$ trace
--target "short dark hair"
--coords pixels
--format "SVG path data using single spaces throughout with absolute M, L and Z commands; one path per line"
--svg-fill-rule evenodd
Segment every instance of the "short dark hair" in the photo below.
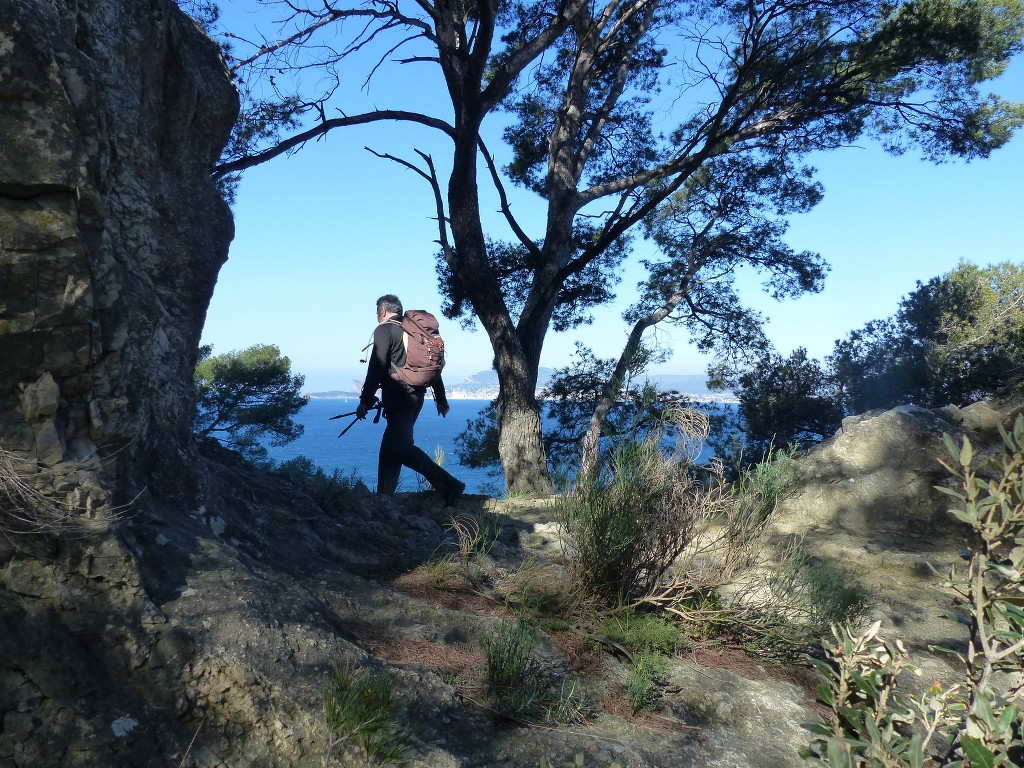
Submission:
M 382 310 L 400 315 L 404 314 L 401 302 L 397 296 L 393 294 L 386 294 L 377 299 L 376 306 L 378 311 Z

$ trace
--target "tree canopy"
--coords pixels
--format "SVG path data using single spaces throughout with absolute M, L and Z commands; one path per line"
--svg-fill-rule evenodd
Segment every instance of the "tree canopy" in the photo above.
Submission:
M 873 321 L 837 342 L 828 361 L 839 388 L 842 406 L 848 413 L 912 402 L 924 406 L 963 405 L 992 393 L 1009 384 L 1024 379 L 1024 266 L 1006 262 L 986 267 L 963 263 L 951 272 L 922 283 L 901 301 L 897 312 L 891 318 Z
M 264 440 L 275 446 L 285 445 L 302 435 L 304 427 L 291 420 L 306 404 L 309 399 L 300 394 L 305 378 L 301 375 L 292 375 L 289 357 L 282 357 L 277 346 L 257 344 L 243 350 L 212 356 L 212 346 L 202 346 L 195 372 L 196 394 L 196 412 L 193 419 L 193 431 L 198 437 L 215 439 L 236 450 L 251 461 L 265 461 L 268 454 Z
M 982 84 L 1001 73 L 1024 37 L 1023 4 L 982 0 L 717 2 L 712 0 L 500 0 L 451 3 L 447 0 L 267 2 L 284 16 L 277 34 L 250 43 L 235 37 L 231 65 L 249 104 L 228 154 L 213 173 L 223 179 L 335 130 L 393 120 L 432 131 L 450 141 L 452 150 L 437 158 L 414 146 L 411 153 L 377 152 L 423 178 L 432 194 L 438 223 L 439 274 L 451 317 L 470 313 L 489 335 L 499 379 L 498 446 L 510 491 L 550 491 L 535 391 L 546 330 L 585 322 L 591 309 L 612 297 L 618 268 L 629 253 L 630 237 L 647 227 L 666 255 L 651 267 L 647 308 L 676 301 L 685 316 L 719 334 L 730 327 L 730 316 L 724 293 L 708 285 L 744 260 L 744 239 L 758 250 L 751 262 L 781 296 L 814 289 L 824 272 L 819 258 L 784 248 L 778 216 L 813 204 L 817 191 L 798 161 L 809 152 L 843 147 L 866 133 L 897 153 L 915 145 L 930 159 L 983 157 L 1006 141 L 1024 119 L 1023 107 L 982 92 Z M 450 98 L 428 113 L 408 106 L 409 88 L 385 95 L 391 103 L 360 110 L 349 83 L 369 84 L 390 68 L 432 72 Z M 508 192 L 514 184 L 544 200 L 545 212 L 539 226 L 516 215 Z M 687 254 L 688 243 L 711 220 L 720 229 L 707 239 L 717 261 L 701 271 Z M 484 232 L 480 190 L 490 184 L 507 225 L 505 233 Z M 730 196 L 733 206 L 718 211 L 711 202 Z M 744 201 L 744 185 L 752 183 L 757 193 Z
M 805 350 L 799 349 L 786 358 L 769 349 L 752 364 L 745 367 L 724 365 L 716 371 L 719 387 L 733 389 L 739 399 L 736 419 L 725 419 L 726 433 L 716 437 L 718 450 L 734 459 L 742 448 L 749 460 L 756 460 L 772 443 L 780 447 L 791 442 L 802 447 L 833 434 L 843 416 L 911 403 L 926 407 L 964 406 L 1024 380 L 1024 265 L 1007 262 L 983 267 L 964 262 L 951 272 L 928 280 L 902 299 L 893 317 L 872 321 L 837 341 L 824 364 L 808 358 Z
M 833 434 L 839 428 L 843 415 L 834 380 L 820 363 L 808 357 L 805 349 L 799 348 L 786 358 L 773 351 L 767 351 L 751 366 L 737 375 L 732 387 L 739 400 L 735 410 L 721 408 L 714 418 L 717 428 L 711 441 L 717 453 L 727 465 L 734 469 L 760 461 L 775 449 L 784 449 L 790 446 L 805 448 Z

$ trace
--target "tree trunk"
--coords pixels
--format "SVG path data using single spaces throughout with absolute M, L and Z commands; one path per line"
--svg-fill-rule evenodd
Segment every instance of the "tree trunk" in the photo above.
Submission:
M 547 466 L 545 449 L 543 445 L 539 404 L 534 397 L 522 398 L 518 394 L 513 397 L 499 395 L 497 410 L 499 425 L 499 453 L 503 467 L 507 491 L 511 494 L 525 494 L 530 496 L 549 495 L 554 492 L 554 486 Z
M 629 366 L 639 349 L 643 333 L 650 327 L 664 319 L 677 307 L 684 297 L 684 291 L 681 287 L 664 305 L 649 315 L 637 321 L 632 330 L 611 377 L 606 384 L 596 405 L 582 443 L 580 477 L 584 478 L 596 472 L 599 455 L 599 443 L 604 425 L 625 380 Z
M 540 408 L 535 396 L 539 356 L 525 354 L 521 337 L 513 323 L 499 285 L 487 260 L 486 244 L 481 222 L 477 181 L 477 150 L 475 138 L 479 120 L 478 111 L 470 99 L 463 97 L 456 121 L 458 127 L 452 172 L 448 188 L 450 224 L 455 247 L 447 262 L 454 276 L 463 286 L 476 315 L 487 334 L 494 352 L 500 385 L 497 409 L 500 456 L 508 492 L 541 495 L 552 494 L 553 489 L 542 439 Z

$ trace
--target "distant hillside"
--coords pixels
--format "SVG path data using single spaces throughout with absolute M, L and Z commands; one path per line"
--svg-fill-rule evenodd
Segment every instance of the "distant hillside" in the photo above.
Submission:
M 497 397 L 498 391 L 498 379 L 496 371 L 492 369 L 481 371 L 468 377 L 457 383 L 450 383 L 446 382 L 449 396 L 453 397 L 491 399 Z M 544 388 L 555 370 L 541 367 L 538 371 L 538 389 Z
M 484 370 L 467 377 L 459 382 L 446 381 L 447 395 L 452 398 L 479 399 L 492 399 L 498 396 L 498 374 L 493 370 Z M 683 375 L 661 374 L 647 377 L 662 391 L 676 391 L 683 394 L 701 397 L 711 394 L 706 385 L 706 376 L 702 374 L 691 374 Z M 353 391 L 334 390 L 322 392 L 306 393 L 310 398 L 347 398 L 357 396 L 359 383 L 353 381 Z M 541 389 L 548 383 L 555 369 L 539 368 L 538 388 Z
M 707 374 L 693 374 L 679 375 L 665 374 L 663 375 L 652 375 L 647 377 L 663 391 L 677 391 L 683 394 L 698 395 L 706 395 L 711 393 L 706 384 Z
M 358 392 L 352 391 L 345 391 L 331 390 L 333 391 L 316 392 L 302 393 L 307 397 L 315 399 L 346 398 L 358 397 Z
M 498 390 L 497 373 L 492 370 L 485 370 L 472 375 L 457 383 L 447 383 L 449 396 L 467 398 L 493 398 L 497 396 Z M 663 391 L 677 391 L 684 394 L 702 397 L 711 394 L 706 385 L 706 376 L 702 374 L 676 375 L 664 374 L 666 375 L 652 375 L 648 378 Z M 544 389 L 555 370 L 548 368 L 540 368 L 538 379 L 538 389 Z

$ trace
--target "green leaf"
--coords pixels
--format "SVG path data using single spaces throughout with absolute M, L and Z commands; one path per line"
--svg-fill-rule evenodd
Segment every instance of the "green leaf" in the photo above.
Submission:
M 998 720 L 998 731 L 1003 734 L 1010 733 L 1016 724 L 1018 716 L 1018 712 L 1017 707 L 1012 704 L 1006 704 Z
M 972 710 L 972 714 L 984 723 L 990 730 L 994 730 L 996 726 L 996 721 L 991 702 L 987 696 L 980 693 L 975 700 Z
M 970 441 L 965 437 L 963 441 L 963 447 L 960 453 L 960 460 L 962 465 L 966 467 L 970 466 L 973 461 L 973 447 Z
M 969 509 L 967 510 L 962 510 L 954 509 L 949 511 L 959 520 L 970 525 L 974 525 L 978 520 L 978 514 Z
M 970 762 L 971 768 L 994 768 L 995 764 L 995 757 L 994 753 L 984 746 L 980 740 L 964 734 L 961 739 L 961 745 L 965 755 Z
M 821 736 L 827 739 L 835 736 L 834 730 L 823 723 L 802 723 L 801 727 L 810 732 L 816 735 Z
M 837 713 L 841 720 L 845 722 L 850 730 L 854 732 L 859 732 L 863 725 L 863 720 L 861 711 L 855 707 L 843 706 L 838 709 Z
M 923 740 L 923 735 L 920 733 L 915 733 L 909 744 L 906 756 L 911 768 L 923 768 L 924 763 Z
M 956 459 L 959 459 L 959 448 L 953 438 L 949 433 L 943 433 L 943 441 L 950 456 Z
M 833 768 L 856 768 L 856 763 L 848 745 L 837 739 L 832 739 L 827 744 L 826 751 L 829 765 Z
M 830 707 L 834 707 L 835 701 L 834 692 L 826 685 L 822 684 L 817 687 L 817 695 L 822 702 Z
M 877 745 L 884 744 L 886 740 L 883 737 L 878 727 L 870 717 L 865 717 L 865 725 L 871 742 Z

